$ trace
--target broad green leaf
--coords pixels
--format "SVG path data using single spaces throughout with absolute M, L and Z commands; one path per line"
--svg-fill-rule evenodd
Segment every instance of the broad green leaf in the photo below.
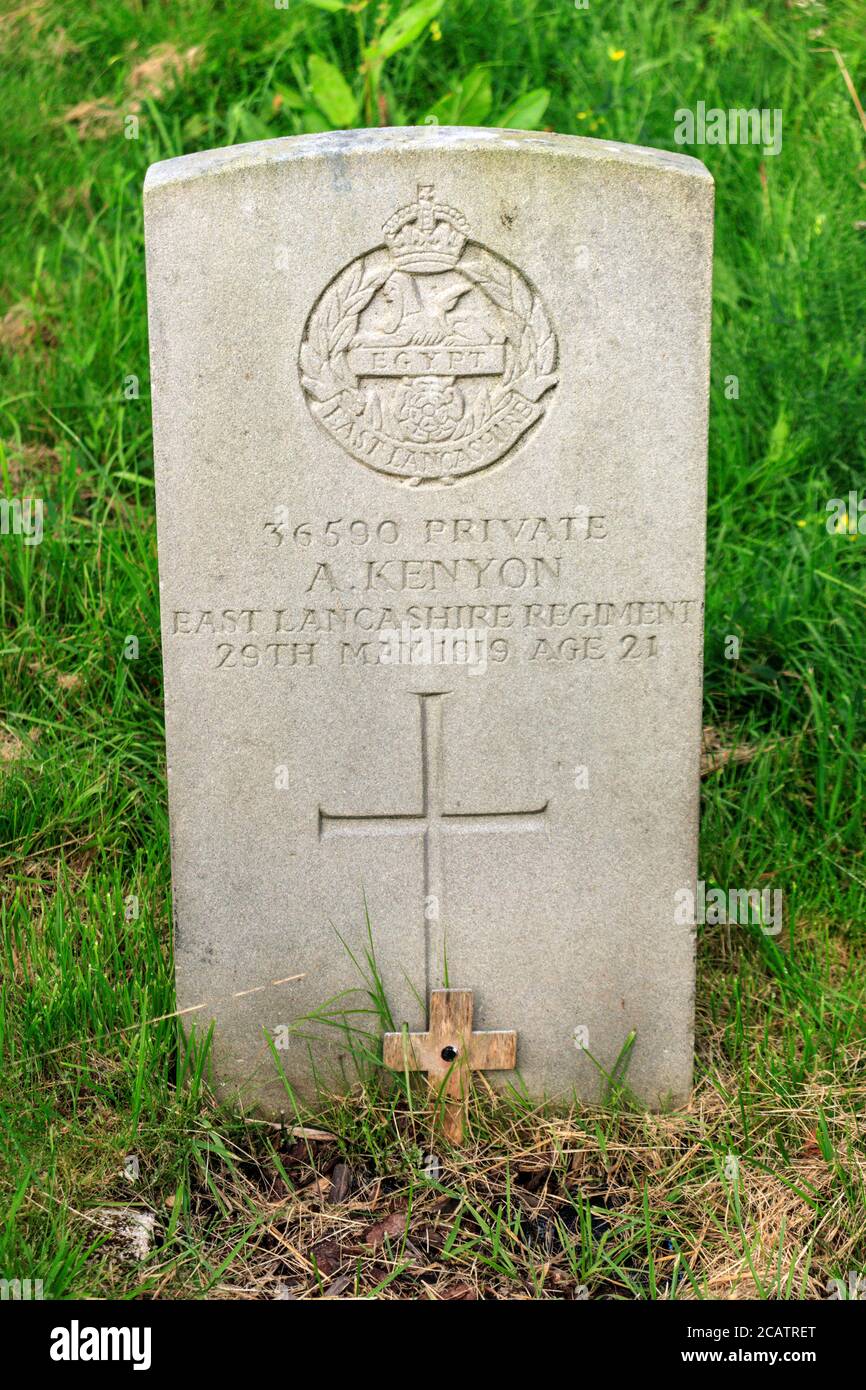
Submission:
M 203 138 L 209 130 L 209 122 L 207 117 L 200 113 L 196 113 L 186 119 L 183 125 L 183 132 L 185 139 L 192 141 L 197 141 Z
M 790 430 L 790 426 L 784 406 L 780 410 L 770 435 L 766 458 L 766 462 L 778 462 L 785 453 Z
M 480 66 L 471 70 L 457 86 L 437 101 L 428 114 L 435 117 L 437 123 L 449 125 L 482 125 L 489 114 L 492 104 L 492 91 L 489 70 Z
M 236 128 L 245 141 L 255 141 L 271 139 L 273 135 L 272 129 L 259 117 L 240 105 L 236 105 L 230 113 L 236 124 Z
M 334 127 L 347 127 L 352 125 L 358 114 L 358 102 L 339 68 L 313 53 L 309 58 L 309 76 L 311 92 L 315 103 Z
M 326 118 L 320 111 L 313 107 L 306 107 L 301 116 L 303 128 L 306 133 L 317 133 L 329 131 L 333 128 Z
M 550 100 L 550 93 L 548 89 L 541 88 L 531 90 L 515 100 L 496 123 L 498 127 L 529 130 L 537 128 L 546 110 Z
M 481 125 L 489 114 L 493 102 L 491 81 L 489 72 L 483 68 L 476 68 L 471 71 L 463 81 L 457 118 L 461 124 L 474 125 Z
M 426 27 L 437 15 L 444 4 L 444 0 L 420 0 L 401 13 L 386 29 L 373 48 L 373 54 L 382 59 L 386 59 L 406 46 L 420 36 Z
M 281 83 L 276 83 L 274 90 L 282 96 L 284 105 L 292 109 L 299 110 L 303 109 L 305 104 L 304 100 L 296 90 Z
M 309 3 L 317 7 L 330 12 L 337 12 L 343 10 L 347 7 L 343 0 L 308 0 Z

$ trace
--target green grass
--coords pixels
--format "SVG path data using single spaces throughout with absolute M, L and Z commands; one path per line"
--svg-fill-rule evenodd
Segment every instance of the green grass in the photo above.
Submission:
M 863 486 L 864 318 L 864 130 L 831 45 L 866 96 L 866 30 L 860 5 L 624 0 L 580 10 L 562 0 L 448 0 L 415 40 L 387 57 L 376 4 L 343 15 L 315 5 L 42 3 L 0 15 L 0 114 L 6 139 L 0 289 L 0 471 L 6 496 L 45 499 L 45 538 L 38 547 L 0 536 L 3 642 L 0 680 L 0 856 L 2 932 L 0 1131 L 0 1277 L 43 1278 L 46 1296 L 295 1296 L 609 1298 L 826 1296 L 828 1280 L 866 1269 L 864 1181 L 864 678 L 866 674 L 866 537 L 827 534 L 825 503 Z M 330 117 L 375 122 L 534 120 L 561 131 L 673 148 L 674 111 L 697 104 L 782 108 L 785 142 L 777 159 L 749 146 L 695 148 L 717 180 L 717 226 L 711 427 L 705 722 L 749 755 L 704 779 L 700 872 L 709 884 L 782 888 L 786 928 L 777 940 L 745 928 L 704 927 L 699 942 L 698 1083 L 692 1108 L 679 1116 L 642 1116 L 618 1089 L 607 1107 L 549 1117 L 479 1088 L 468 1149 L 443 1155 L 438 1179 L 425 1172 L 430 1117 L 417 1090 L 384 1091 L 373 1079 L 290 1120 L 289 1131 L 220 1112 L 206 1090 L 202 1058 L 179 1051 L 174 1009 L 140 192 L 147 164 L 184 151 L 326 127 Z M 155 1213 L 161 1238 L 147 1264 L 124 1265 L 93 1212 L 118 1202 Z M 148 93 L 135 69 L 162 43 L 194 54 L 176 84 Z M 128 1154 L 141 1162 L 136 1184 L 121 1175 Z M 124 138 L 126 115 L 138 117 L 138 139 Z M 724 654 L 731 634 L 741 639 L 738 660 Z

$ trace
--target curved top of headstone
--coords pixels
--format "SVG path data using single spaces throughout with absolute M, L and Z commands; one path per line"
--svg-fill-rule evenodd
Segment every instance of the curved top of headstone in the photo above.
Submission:
M 421 127 L 364 128 L 285 137 L 242 144 L 180 156 L 154 164 L 148 169 L 144 186 L 146 195 L 161 187 L 208 176 L 251 169 L 261 164 L 331 155 L 391 154 L 402 149 L 437 152 L 485 148 L 611 163 L 682 175 L 712 183 L 712 177 L 704 164 L 693 156 L 652 148 L 549 132 L 532 132 L 495 128 L 430 125 Z

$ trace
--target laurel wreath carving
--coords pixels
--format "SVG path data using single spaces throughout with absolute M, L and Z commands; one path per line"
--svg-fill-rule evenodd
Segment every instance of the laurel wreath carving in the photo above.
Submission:
M 515 269 L 500 261 L 474 244 L 464 254 L 459 264 L 460 271 L 483 291 L 499 308 L 506 320 L 507 337 L 506 350 L 506 369 L 497 393 L 514 390 L 534 403 L 559 380 L 555 372 L 557 353 L 556 339 L 548 317 L 539 297 Z
M 456 267 L 497 306 L 506 322 L 505 373 L 494 390 L 482 392 L 477 403 L 474 424 L 479 427 L 512 390 L 534 403 L 559 380 L 555 372 L 557 353 L 555 334 L 541 301 L 518 272 L 477 245 L 470 243 Z M 394 264 L 383 258 L 383 247 L 348 266 L 325 291 L 309 317 L 307 335 L 300 349 L 301 384 L 316 401 L 324 402 L 341 393 L 349 393 L 350 402 L 359 382 L 348 365 L 347 350 L 357 332 L 360 315 L 392 272 Z M 378 412 L 376 401 L 366 402 L 359 392 L 357 409 Z M 378 428 L 374 418 L 364 422 Z
M 300 350 L 301 380 L 304 389 L 318 401 L 325 401 L 342 391 L 357 388 L 357 379 L 348 366 L 346 351 L 356 333 L 360 314 L 392 272 L 392 266 L 386 263 L 372 264 L 374 254 L 352 263 L 325 291 L 309 319 L 307 337 Z

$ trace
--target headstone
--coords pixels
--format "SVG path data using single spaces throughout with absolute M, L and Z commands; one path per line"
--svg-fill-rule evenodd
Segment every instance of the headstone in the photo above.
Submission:
M 396 1028 L 425 1035 L 433 989 L 472 990 L 475 1029 L 517 1032 L 517 1072 L 492 1072 L 491 1085 L 522 1081 L 532 1096 L 600 1098 L 619 1060 L 630 1088 L 650 1106 L 684 1101 L 692 1079 L 693 929 L 677 908 L 696 880 L 712 187 L 702 163 L 681 155 L 550 134 L 427 128 L 325 133 L 174 158 L 149 170 L 145 195 L 169 785 L 179 1009 L 196 1007 L 199 1033 L 215 1018 L 215 1070 L 222 1093 L 275 1110 L 289 1109 L 276 1064 L 299 1090 L 355 1078 L 346 1034 L 328 1021 L 371 1006 L 350 953 L 363 963 L 369 912 L 376 963 Z M 377 1034 L 383 1026 L 369 1011 L 348 1021 Z

